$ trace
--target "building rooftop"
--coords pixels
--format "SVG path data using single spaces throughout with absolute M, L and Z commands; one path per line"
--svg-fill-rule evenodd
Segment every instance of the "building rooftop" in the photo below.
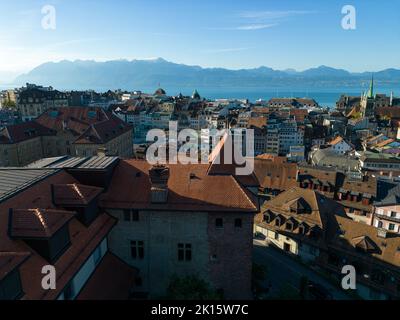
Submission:
M 15 194 L 24 190 L 36 183 L 42 180 L 55 173 L 58 170 L 44 169 L 14 168 L 0 168 L 0 202 Z
M 100 204 L 105 208 L 132 208 L 141 209 L 176 210 L 213 211 L 228 211 L 257 212 L 257 207 L 253 201 L 252 196 L 246 189 L 242 187 L 232 175 L 208 175 L 209 164 L 184 165 L 178 164 L 170 164 L 169 169 L 170 175 L 168 181 L 168 199 L 166 203 L 159 204 L 151 202 L 151 184 L 149 176 L 149 171 L 152 167 L 147 161 L 135 160 L 121 160 L 116 167 L 109 187 L 106 193 L 100 196 Z
M 119 160 L 119 158 L 114 156 L 104 156 L 82 157 L 77 157 L 63 156 L 61 157 L 45 158 L 32 163 L 27 166 L 29 168 L 41 168 L 64 169 L 73 169 L 71 168 L 80 169 L 94 169 L 92 170 L 101 169 L 105 169 L 116 164 Z

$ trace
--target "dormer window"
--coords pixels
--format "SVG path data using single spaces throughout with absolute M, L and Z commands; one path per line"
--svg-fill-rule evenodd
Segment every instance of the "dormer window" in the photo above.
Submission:
M 300 197 L 292 202 L 289 207 L 290 207 L 290 212 L 298 214 L 302 214 L 306 213 L 308 214 L 312 212 L 311 208 L 307 201 L 304 198 Z
M 283 223 L 283 219 L 284 219 L 283 217 L 279 215 L 279 216 L 276 217 L 275 222 L 275 226 L 276 226 L 280 227 Z
M 77 213 L 68 211 L 49 209 L 10 209 L 9 214 L 9 234 L 12 239 L 21 239 L 48 261 L 52 263 L 56 261 L 70 245 L 69 222 Z
M 269 210 L 268 210 L 264 213 L 263 217 L 263 221 L 267 223 L 270 223 L 273 219 L 273 213 Z
M 77 219 L 86 226 L 89 226 L 95 219 L 98 215 L 98 211 L 99 213 L 97 202 L 98 196 L 102 193 L 103 189 L 102 188 L 78 184 L 60 184 L 56 185 L 52 185 L 52 191 L 53 203 L 58 206 L 68 209 L 77 213 Z
M 308 229 L 307 225 L 305 223 L 301 223 L 298 228 L 299 232 L 299 234 L 304 235 L 307 233 L 307 229 Z
M 292 221 L 288 221 L 287 223 L 286 221 L 285 229 L 289 231 L 293 231 L 294 226 Z

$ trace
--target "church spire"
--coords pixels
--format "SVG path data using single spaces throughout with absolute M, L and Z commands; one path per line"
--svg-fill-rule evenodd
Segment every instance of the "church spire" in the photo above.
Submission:
M 374 98 L 374 79 L 372 74 L 372 77 L 368 93 L 367 97 L 370 98 Z

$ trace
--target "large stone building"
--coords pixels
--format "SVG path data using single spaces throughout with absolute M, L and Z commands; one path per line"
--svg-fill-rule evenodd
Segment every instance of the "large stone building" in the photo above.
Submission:
M 176 165 L 151 167 L 147 162 L 138 160 L 121 161 L 116 170 L 107 193 L 102 197 L 101 206 L 119 221 L 109 238 L 110 249 L 123 260 L 138 269 L 141 282 L 141 291 L 147 293 L 152 297 L 163 297 L 173 274 L 184 276 L 195 274 L 208 282 L 226 298 L 250 298 L 251 290 L 252 229 L 254 214 L 258 210 L 251 198 L 251 194 L 240 186 L 232 175 L 209 174 L 209 165 Z
M 0 166 L 23 166 L 44 157 L 51 157 L 65 155 L 92 156 L 98 154 L 99 151 L 108 155 L 113 155 L 127 158 L 133 156 L 133 131 L 131 126 L 110 113 L 100 108 L 78 107 L 62 107 L 46 111 L 35 120 L 16 125 L 6 126 L 0 133 Z
M 63 157 L 42 159 L 28 168 L 0 168 L 0 295 L 6 292 L 5 299 L 123 299 L 139 297 L 159 298 L 165 296 L 173 276 L 183 277 L 194 275 L 210 284 L 211 288 L 228 299 L 251 297 L 252 251 L 252 235 L 254 215 L 258 210 L 249 191 L 240 186 L 234 175 L 211 173 L 211 164 L 188 165 L 152 166 L 145 161 L 135 160 L 121 160 L 115 157 L 71 158 Z M 44 290 L 41 285 L 41 267 L 48 264 L 54 265 L 57 272 L 57 290 Z
M 62 92 L 55 90 L 51 87 L 45 88 L 39 86 L 31 85 L 27 84 L 27 87 L 20 90 L 17 100 L 17 109 L 23 121 L 29 121 L 36 118 L 44 112 L 52 108 L 64 107 L 68 106 L 68 99 L 66 94 Z

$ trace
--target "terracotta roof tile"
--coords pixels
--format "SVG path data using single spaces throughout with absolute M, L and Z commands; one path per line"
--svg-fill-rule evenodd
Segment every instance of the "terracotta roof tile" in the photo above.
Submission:
M 106 208 L 129 208 L 170 210 L 229 211 L 240 211 L 255 212 L 257 209 L 246 190 L 239 185 L 233 176 L 229 175 L 207 175 L 209 164 L 204 164 L 187 165 L 173 164 L 169 165 L 170 173 L 168 184 L 168 201 L 164 204 L 158 204 L 152 203 L 150 194 L 151 186 L 149 175 L 150 164 L 145 161 L 137 160 L 122 160 L 117 166 L 107 192 L 100 196 L 102 206 Z
M 0 143 L 10 144 L 12 143 L 16 143 L 27 140 L 42 136 L 49 136 L 57 134 L 55 131 L 45 127 L 33 121 L 23 123 L 14 125 L 8 126 L 1 130 L 0 131 Z
M 79 184 L 73 183 L 75 184 L 61 184 L 53 185 L 54 204 L 62 206 L 79 205 L 87 205 L 103 191 L 103 189 L 98 187 L 90 186 Z
M 16 268 L 22 263 L 30 256 L 30 252 L 0 252 L 0 281 Z
M 254 161 L 254 173 L 258 180 L 259 184 L 262 188 L 268 188 L 275 189 L 283 191 L 288 189 L 297 185 L 297 165 L 293 163 L 283 163 L 272 161 L 256 158 Z
M 90 278 L 76 299 L 79 300 L 127 300 L 134 285 L 135 276 L 137 275 L 138 271 L 111 253 L 107 253 L 97 267 L 94 273 Z
M 69 211 L 51 209 L 10 209 L 9 222 L 9 233 L 11 237 L 20 238 L 49 238 L 69 221 L 70 221 L 76 213 Z
M 42 277 L 41 270 L 43 266 L 50 263 L 35 251 L 23 240 L 10 238 L 7 231 L 9 218 L 8 209 L 14 207 L 14 211 L 19 210 L 26 211 L 26 208 L 43 208 L 49 214 L 55 210 L 60 210 L 52 204 L 51 185 L 56 184 L 76 184 L 79 182 L 65 171 L 60 171 L 32 185 L 28 189 L 20 191 L 19 193 L 0 202 L 0 251 L 7 252 L 30 253 L 30 257 L 21 264 L 19 268 L 20 272 L 22 285 L 24 293 L 23 299 L 56 299 L 65 286 L 78 271 L 82 266 L 93 251 L 108 234 L 117 221 L 107 214 L 102 213 L 87 227 L 77 220 L 76 216 L 73 216 L 68 225 L 71 244 L 68 249 L 57 260 L 54 264 L 57 271 L 57 290 L 43 290 L 41 284 Z M 41 226 L 34 220 L 35 225 Z M 54 217 L 50 217 L 52 223 Z M 57 220 L 56 225 L 51 228 L 57 227 Z M 41 234 L 47 234 L 42 231 Z M 71 215 L 71 211 L 67 212 Z M 35 230 L 34 235 L 37 235 Z

